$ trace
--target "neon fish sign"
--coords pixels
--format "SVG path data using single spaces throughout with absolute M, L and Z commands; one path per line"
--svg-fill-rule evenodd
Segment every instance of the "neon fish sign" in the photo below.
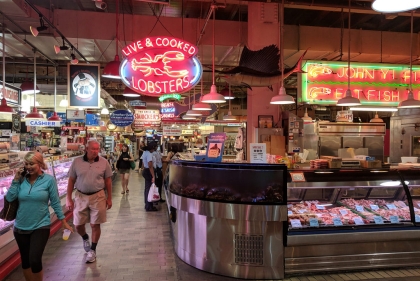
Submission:
M 198 48 L 190 43 L 181 39 L 169 37 L 150 37 L 137 41 L 123 48 L 122 53 L 127 56 L 122 62 L 120 66 L 120 73 L 123 83 L 133 90 L 139 93 L 151 96 L 159 96 L 176 92 L 181 93 L 187 91 L 196 85 L 200 79 L 202 74 L 202 67 L 200 62 L 197 58 Z
M 348 80 L 350 77 L 350 88 L 354 97 L 358 97 L 363 105 L 371 105 L 397 106 L 399 102 L 407 98 L 410 79 L 410 70 L 408 65 L 377 64 L 359 63 L 352 63 L 348 69 L 348 63 L 342 62 L 307 61 L 303 69 L 306 73 L 300 75 L 301 81 L 300 85 L 302 95 L 299 101 L 315 104 L 335 104 L 337 100 L 343 97 L 348 87 Z M 413 66 L 412 77 L 414 99 L 420 99 L 420 68 Z

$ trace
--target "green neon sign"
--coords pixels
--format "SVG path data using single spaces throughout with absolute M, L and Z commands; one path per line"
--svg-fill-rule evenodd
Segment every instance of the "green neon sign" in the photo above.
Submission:
M 173 93 L 171 94 L 165 94 L 159 97 L 159 101 L 162 102 L 168 99 L 174 99 L 179 101 L 181 99 L 181 95 L 179 94 Z
M 407 99 L 410 82 L 410 70 L 409 65 L 377 64 L 361 63 L 351 63 L 349 69 L 347 63 L 343 62 L 307 61 L 302 69 L 306 72 L 299 75 L 299 84 L 301 95 L 298 101 L 313 104 L 336 104 L 337 100 L 343 97 L 348 87 L 349 77 L 350 79 L 350 87 L 353 96 L 358 98 L 363 105 L 392 106 L 397 106 L 399 102 Z M 420 67 L 413 67 L 412 72 L 412 86 L 415 100 L 420 98 Z

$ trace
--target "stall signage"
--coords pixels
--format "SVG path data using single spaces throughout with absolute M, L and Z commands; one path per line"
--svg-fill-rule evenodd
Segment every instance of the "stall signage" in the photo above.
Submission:
M 146 102 L 139 100 L 131 100 L 133 101 L 129 101 L 129 105 L 133 107 L 146 107 Z
M 26 120 L 25 123 L 27 126 L 36 127 L 61 127 L 60 121 L 52 121 L 34 120 Z
M 353 122 L 353 115 L 352 111 L 348 110 L 344 110 L 346 111 L 338 111 L 336 115 L 336 119 L 340 118 L 344 118 L 348 121 L 346 122 Z
M 5 98 L 7 102 L 8 103 L 16 105 L 19 105 L 20 103 L 20 93 L 19 88 L 17 88 L 7 84 L 5 84 L 5 89 L 2 89 L 0 92 L 0 98 Z M 1 80 L 0 83 L 0 87 L 4 86 L 3 85 Z
M 181 136 L 181 132 L 182 133 L 180 128 L 179 127 L 165 126 L 163 128 L 163 135 L 166 136 Z
M 251 143 L 250 146 L 250 163 L 267 163 L 266 152 L 266 144 L 264 143 Z
M 111 123 L 117 126 L 122 127 L 128 126 L 132 124 L 134 120 L 134 115 L 130 112 L 127 110 L 117 110 L 112 113 L 111 112 L 110 119 Z
M 85 120 L 85 110 L 79 110 L 71 109 L 67 109 L 66 112 L 66 119 L 69 120 L 75 120 L 80 119 Z
M 181 99 L 181 95 L 179 94 L 173 93 L 171 94 L 165 94 L 159 97 L 159 101 L 162 102 L 168 99 L 174 99 L 178 101 Z
M 139 93 L 151 96 L 158 96 L 175 92 L 180 93 L 187 91 L 196 85 L 200 80 L 202 73 L 202 65 L 196 56 L 198 52 L 198 48 L 189 42 L 177 38 L 162 36 L 157 37 L 148 37 L 128 45 L 122 49 L 122 53 L 127 57 L 120 63 L 120 74 L 124 84 L 133 90 Z
M 164 119 L 169 119 L 173 118 L 177 116 L 177 111 L 174 103 L 172 102 L 168 102 L 164 103 L 161 103 L 161 110 L 160 108 L 161 118 Z
M 209 162 L 221 162 L 222 160 L 223 153 L 224 149 L 224 143 L 226 139 L 226 133 L 211 133 L 208 138 L 207 148 L 206 155 L 206 161 Z
M 134 116 L 133 129 L 137 129 L 147 127 L 155 127 L 160 126 L 161 122 L 161 120 L 159 110 L 151 110 L 135 109 L 134 112 Z
M 347 63 L 343 62 L 307 61 L 303 68 L 304 73 L 298 75 L 300 80 L 299 87 L 301 88 L 302 96 L 299 102 L 307 102 L 313 104 L 334 104 L 345 95 L 345 93 L 348 88 L 348 80 L 350 77 L 350 87 L 353 96 L 359 99 L 362 105 L 391 106 L 397 106 L 399 102 L 407 99 L 410 80 L 410 70 L 409 65 L 377 64 L 359 63 L 352 62 L 349 69 Z M 412 73 L 412 86 L 415 99 L 420 99 L 420 66 L 413 66 Z
M 186 129 L 182 130 L 182 135 L 194 135 L 194 130 L 192 129 Z

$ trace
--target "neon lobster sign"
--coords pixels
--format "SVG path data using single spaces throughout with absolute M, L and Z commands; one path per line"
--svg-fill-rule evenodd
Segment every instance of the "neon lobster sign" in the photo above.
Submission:
M 350 86 L 353 96 L 360 99 L 362 105 L 397 106 L 399 102 L 407 98 L 410 79 L 410 70 L 408 65 L 379 64 L 357 63 L 351 63 L 350 68 L 346 62 L 307 61 L 303 69 L 306 73 L 300 74 L 301 82 L 299 84 L 302 93 L 300 101 L 315 104 L 336 104 L 337 100 L 343 97 L 348 87 L 348 79 L 350 76 Z M 420 68 L 413 65 L 412 76 L 412 86 L 415 99 L 420 99 Z
M 139 93 L 151 96 L 160 96 L 164 94 L 186 92 L 197 84 L 201 77 L 202 73 L 202 67 L 200 62 L 197 58 L 198 48 L 190 43 L 178 38 L 168 37 L 149 37 L 132 43 L 123 48 L 122 52 L 126 57 L 122 62 L 120 66 L 120 73 L 123 83 L 133 90 Z

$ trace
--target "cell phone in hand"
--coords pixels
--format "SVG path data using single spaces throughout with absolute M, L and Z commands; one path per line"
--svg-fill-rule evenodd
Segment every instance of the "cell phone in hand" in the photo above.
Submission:
M 24 168 L 23 172 L 21 174 L 22 177 L 25 177 L 27 173 L 28 172 L 26 168 Z

